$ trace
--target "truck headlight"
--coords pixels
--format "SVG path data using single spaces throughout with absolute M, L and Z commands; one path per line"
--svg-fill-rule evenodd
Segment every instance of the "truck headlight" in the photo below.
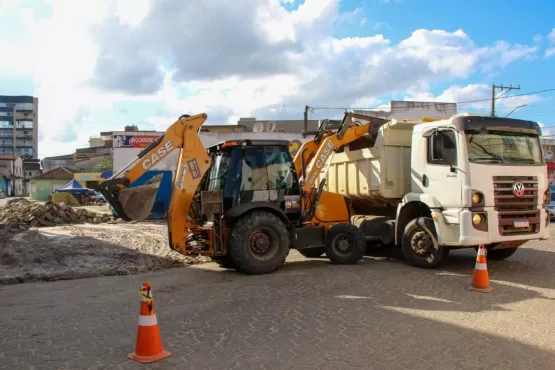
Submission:
M 475 213 L 472 218 L 472 222 L 476 225 L 485 223 L 486 222 L 486 218 L 485 214 L 481 213 Z
M 545 206 L 551 202 L 551 190 L 549 187 L 544 193 L 543 201 Z
M 472 199 L 472 205 L 475 206 L 480 205 L 484 200 L 484 195 L 482 192 L 476 191 L 472 194 L 471 201 Z

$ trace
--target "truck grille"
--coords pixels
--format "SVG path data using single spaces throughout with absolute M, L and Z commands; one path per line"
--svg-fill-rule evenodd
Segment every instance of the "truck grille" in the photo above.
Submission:
M 514 235 L 536 233 L 540 231 L 540 211 L 537 207 L 539 194 L 537 176 L 493 176 L 494 192 L 494 206 L 496 211 L 498 211 L 499 231 L 500 235 Z M 521 183 L 524 187 L 522 196 L 516 196 L 513 189 L 516 183 Z M 515 221 L 520 220 L 528 220 L 529 227 L 515 227 Z

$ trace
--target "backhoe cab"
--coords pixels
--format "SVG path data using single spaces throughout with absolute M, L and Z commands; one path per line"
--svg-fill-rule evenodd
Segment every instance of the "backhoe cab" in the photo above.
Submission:
M 181 151 L 173 186 L 173 192 L 168 214 L 170 248 L 186 255 L 206 255 L 221 264 L 249 274 L 269 273 L 282 266 L 291 248 L 325 254 L 335 264 L 356 264 L 363 256 L 366 249 L 366 240 L 358 228 L 350 224 L 347 204 L 344 196 L 324 191 L 322 185 L 317 189 L 297 175 L 300 171 L 305 177 L 320 171 L 321 167 L 309 165 L 298 171 L 289 150 L 289 141 L 270 140 L 236 140 L 224 142 L 205 149 L 202 145 L 198 133 L 207 116 L 203 114 L 189 117 L 183 116 L 169 128 L 166 134 L 142 152 L 135 161 L 112 178 L 102 184 L 101 191 L 119 216 L 126 219 L 145 219 L 150 211 L 160 180 L 155 178 L 146 186 L 128 187 L 151 166 L 146 160 L 161 159 L 156 153 L 168 152 L 175 148 Z M 320 147 L 315 157 L 325 161 L 330 153 Z

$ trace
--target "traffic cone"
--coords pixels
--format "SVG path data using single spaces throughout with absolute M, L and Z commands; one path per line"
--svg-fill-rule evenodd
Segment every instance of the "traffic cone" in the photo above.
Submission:
M 128 354 L 128 357 L 141 363 L 149 363 L 157 361 L 167 357 L 171 355 L 171 353 L 163 349 L 160 332 L 159 328 L 150 285 L 148 282 L 144 282 L 139 292 L 142 296 L 141 301 L 135 352 Z
M 489 283 L 489 278 L 487 266 L 486 254 L 486 250 L 483 244 L 481 244 L 478 250 L 474 273 L 472 281 L 472 287 L 466 288 L 471 291 L 475 291 L 484 293 L 488 293 L 493 290 Z

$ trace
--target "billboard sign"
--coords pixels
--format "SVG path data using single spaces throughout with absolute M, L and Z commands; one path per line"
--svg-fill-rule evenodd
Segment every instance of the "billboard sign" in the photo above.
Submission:
M 113 148 L 138 148 L 140 149 L 145 148 L 158 138 L 161 135 L 114 135 L 113 140 Z

